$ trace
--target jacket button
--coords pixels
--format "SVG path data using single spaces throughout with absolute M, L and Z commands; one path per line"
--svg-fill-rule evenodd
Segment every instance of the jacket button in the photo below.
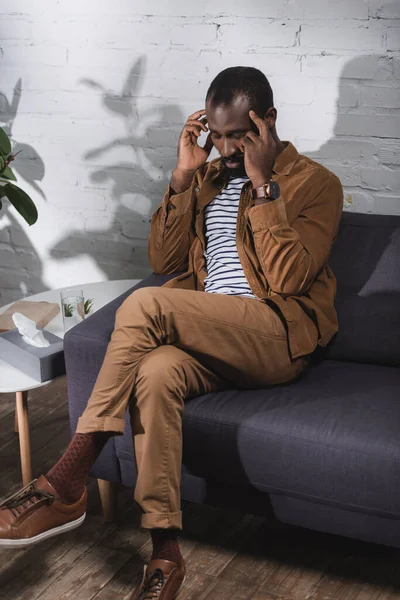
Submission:
M 195 188 L 195 192 L 197 193 L 201 190 L 200 189 L 197 185 Z

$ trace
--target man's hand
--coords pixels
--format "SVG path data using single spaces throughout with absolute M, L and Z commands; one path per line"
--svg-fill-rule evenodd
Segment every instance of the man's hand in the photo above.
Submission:
M 259 132 L 259 135 L 250 130 L 246 134 L 241 141 L 244 154 L 244 164 L 246 172 L 251 181 L 254 188 L 259 187 L 269 182 L 272 176 L 272 170 L 277 154 L 277 145 L 271 134 L 266 122 L 262 119 L 251 109 L 249 115 L 251 119 L 255 124 Z
M 176 193 L 180 193 L 188 188 L 196 170 L 206 162 L 212 149 L 213 145 L 211 138 L 211 134 L 208 135 L 204 147 L 199 146 L 198 139 L 202 131 L 208 132 L 206 124 L 207 120 L 204 116 L 206 111 L 203 109 L 196 112 L 189 117 L 180 136 L 178 146 L 178 159 L 177 166 L 172 175 L 171 186 Z
M 206 162 L 213 146 L 210 133 L 203 148 L 198 145 L 198 139 L 202 131 L 209 131 L 206 125 L 205 110 L 199 110 L 189 117 L 180 136 L 178 147 L 178 158 L 177 169 L 189 171 L 195 171 Z

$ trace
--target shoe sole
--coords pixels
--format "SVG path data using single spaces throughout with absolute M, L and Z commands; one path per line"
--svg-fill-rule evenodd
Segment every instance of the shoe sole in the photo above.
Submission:
M 4 547 L 11 548 L 20 548 L 27 547 L 33 545 L 50 538 L 75 529 L 79 527 L 84 521 L 86 516 L 86 512 L 78 519 L 60 526 L 56 527 L 37 535 L 30 538 L 18 539 L 0 539 L 0 548 Z

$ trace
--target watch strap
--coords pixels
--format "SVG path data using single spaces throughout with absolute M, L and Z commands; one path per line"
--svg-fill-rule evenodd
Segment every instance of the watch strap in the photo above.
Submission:
M 269 198 L 270 196 L 270 187 L 269 183 L 268 183 L 256 188 L 252 188 L 252 193 L 253 199 L 265 198 Z

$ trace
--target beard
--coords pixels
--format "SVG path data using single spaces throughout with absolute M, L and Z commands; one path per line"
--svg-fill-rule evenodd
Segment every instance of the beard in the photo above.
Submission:
M 244 163 L 244 154 L 236 154 L 226 157 L 220 157 L 223 164 L 229 171 L 231 177 L 246 176 L 246 173 Z

